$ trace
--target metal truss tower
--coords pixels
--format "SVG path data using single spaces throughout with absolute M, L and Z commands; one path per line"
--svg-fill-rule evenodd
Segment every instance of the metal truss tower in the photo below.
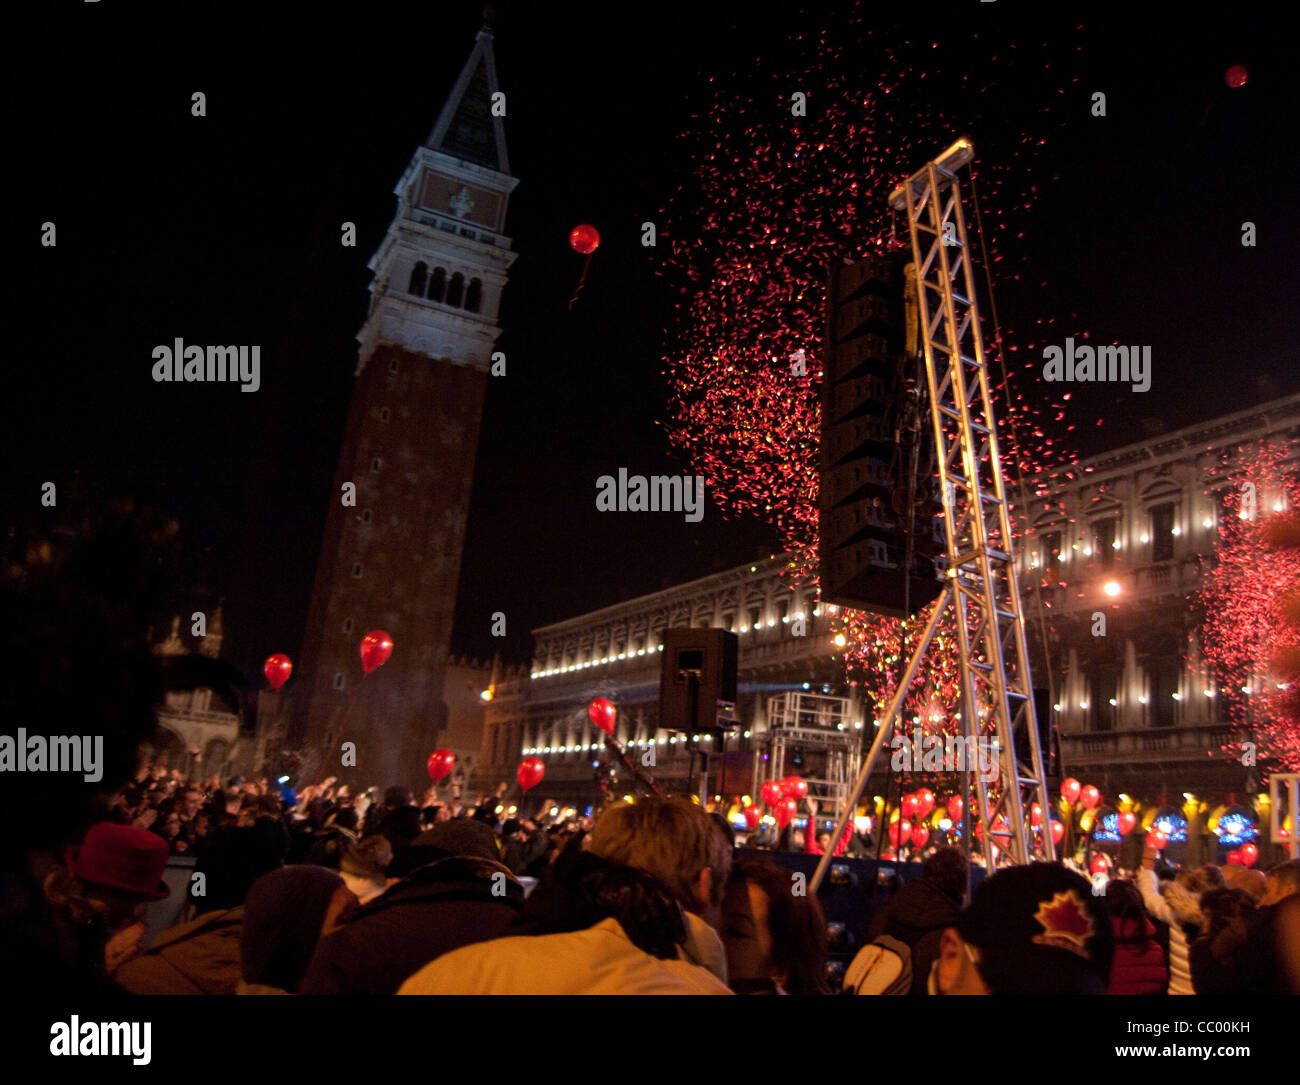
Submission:
M 1056 859 L 1049 826 L 1051 812 L 1035 711 L 1023 612 L 1015 573 L 1009 517 L 957 172 L 973 157 L 973 143 L 962 138 L 891 193 L 890 206 L 906 212 L 918 295 L 917 304 L 944 513 L 947 561 L 945 585 L 931 612 L 923 637 L 904 671 L 833 837 L 838 840 L 856 807 L 881 750 L 899 727 L 906 698 L 946 614 L 952 613 L 959 652 L 962 721 L 967 758 L 984 743 L 996 745 L 998 772 L 995 788 L 967 760 L 963 839 L 968 849 L 973 825 L 1016 864 Z M 1035 801 L 1042 808 L 1043 826 L 1035 842 L 1026 811 Z M 822 882 L 832 858 L 824 854 L 813 878 L 814 891 Z M 977 791 L 976 810 L 970 810 L 970 775 Z M 1029 754 L 1023 761 L 1017 754 L 1016 737 Z

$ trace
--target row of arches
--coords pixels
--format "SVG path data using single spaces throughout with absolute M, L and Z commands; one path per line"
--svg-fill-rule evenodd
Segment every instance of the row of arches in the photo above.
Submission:
M 445 269 L 438 267 L 434 269 L 431 276 L 427 263 L 417 262 L 412 270 L 408 286 L 408 293 L 475 313 L 480 311 L 482 300 L 482 282 L 476 278 L 469 280 L 467 285 L 463 275 L 457 271 L 448 278 Z

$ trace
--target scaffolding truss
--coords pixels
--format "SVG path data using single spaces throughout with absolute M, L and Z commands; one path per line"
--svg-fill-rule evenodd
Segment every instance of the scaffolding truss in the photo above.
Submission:
M 963 138 L 891 193 L 890 206 L 906 211 L 917 292 L 917 307 L 944 514 L 947 563 L 945 587 L 933 606 L 920 643 L 906 667 L 836 828 L 837 840 L 851 818 L 881 750 L 896 732 L 912 682 L 917 676 L 946 614 L 952 616 L 959 653 L 962 728 L 968 750 L 984 744 L 998 764 L 995 787 L 978 771 L 965 774 L 963 843 L 969 847 L 973 821 L 985 841 L 999 849 L 1016 864 L 1055 859 L 1055 848 L 1045 825 L 1034 840 L 1026 812 L 1032 802 L 1050 810 L 1035 710 L 1023 611 L 1015 574 L 1011 526 L 1003 479 L 957 171 L 973 157 L 973 144 Z M 814 889 L 821 884 L 831 859 L 824 855 L 813 878 Z M 978 796 L 972 812 L 970 776 Z M 1027 757 L 1017 755 L 1017 736 Z

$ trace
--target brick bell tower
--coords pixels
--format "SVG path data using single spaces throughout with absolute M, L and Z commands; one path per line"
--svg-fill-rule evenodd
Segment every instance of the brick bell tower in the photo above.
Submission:
M 353 787 L 427 784 L 424 765 L 447 721 L 442 695 L 485 388 L 496 339 L 501 295 L 515 254 L 503 233 L 508 199 L 518 180 L 510 177 L 490 29 L 484 26 L 425 144 L 418 148 L 396 187 L 397 214 L 368 266 L 373 273 L 369 314 L 359 334 L 359 360 L 319 563 L 285 742 L 303 761 L 294 782 L 306 783 L 334 774 Z M 359 651 L 360 638 L 375 628 L 387 631 L 396 645 L 387 663 L 363 680 Z M 356 768 L 342 767 L 342 743 L 356 743 Z M 343 505 L 345 483 L 355 483 L 355 506 Z

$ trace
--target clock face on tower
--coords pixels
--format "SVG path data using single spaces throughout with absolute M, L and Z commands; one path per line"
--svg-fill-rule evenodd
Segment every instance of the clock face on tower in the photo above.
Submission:
M 426 168 L 418 202 L 421 207 L 445 214 L 449 213 L 460 219 L 496 230 L 501 228 L 499 221 L 501 205 L 501 194 L 468 184 L 461 179 L 446 176 Z

